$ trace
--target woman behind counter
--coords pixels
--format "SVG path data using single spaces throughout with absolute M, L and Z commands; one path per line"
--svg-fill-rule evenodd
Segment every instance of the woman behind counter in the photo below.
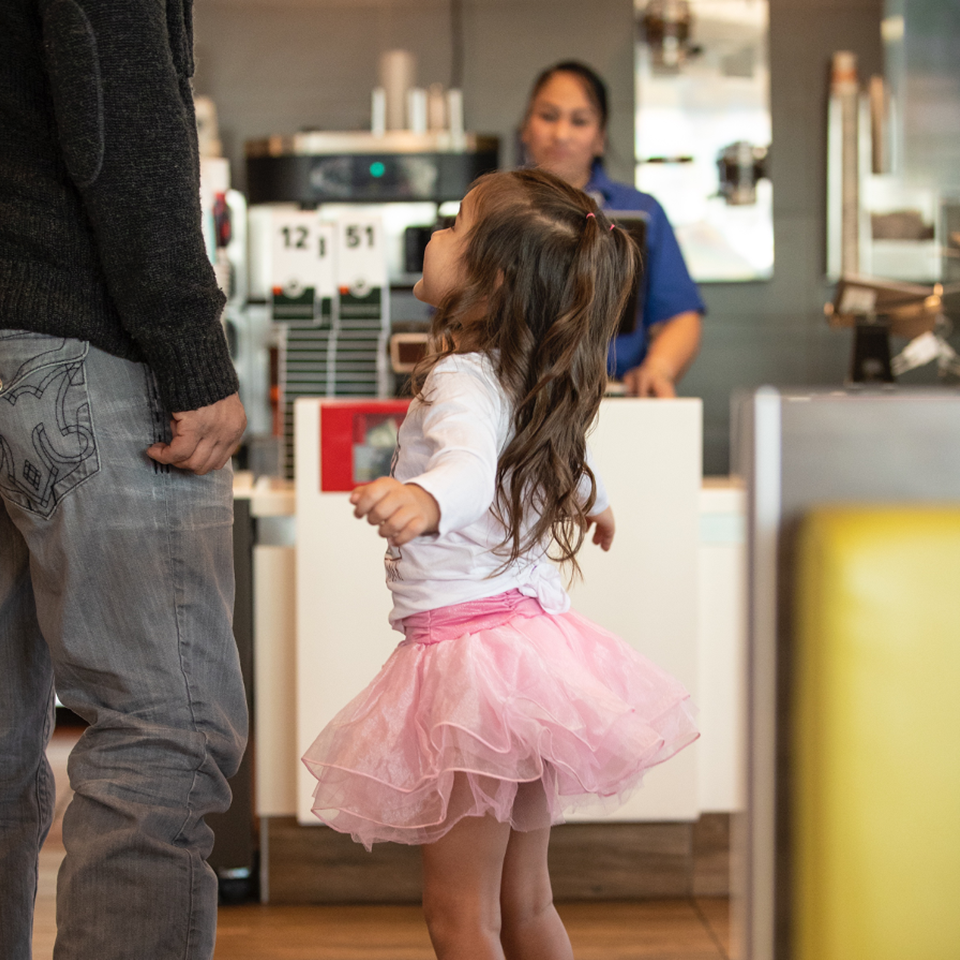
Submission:
M 647 220 L 643 306 L 635 331 L 615 338 L 610 355 L 610 373 L 625 384 L 628 394 L 651 397 L 675 397 L 675 384 L 691 364 L 699 348 L 704 304 L 685 264 L 672 229 L 660 204 L 651 196 L 609 179 L 603 167 L 608 114 L 606 85 L 590 66 L 571 60 L 548 68 L 537 78 L 529 98 L 521 136 L 529 160 L 595 197 L 604 210 L 639 211 Z

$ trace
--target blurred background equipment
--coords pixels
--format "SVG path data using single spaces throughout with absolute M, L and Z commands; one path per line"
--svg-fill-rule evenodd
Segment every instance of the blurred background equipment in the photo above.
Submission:
M 825 305 L 825 314 L 831 327 L 854 327 L 854 337 L 848 383 L 893 382 L 895 376 L 935 360 L 942 375 L 960 375 L 960 364 L 947 339 L 952 330 L 952 324 L 944 312 L 945 287 L 938 283 L 929 286 L 845 274 L 838 282 L 833 301 Z M 891 360 L 890 339 L 892 335 L 908 341 L 900 353 Z
M 655 68 L 661 72 L 675 71 L 685 62 L 690 54 L 691 20 L 690 3 L 686 0 L 649 0 L 642 12 L 641 23 L 645 40 L 651 51 Z
M 659 198 L 672 224 L 692 278 L 698 281 L 745 281 L 771 278 L 774 264 L 772 188 L 767 163 L 771 137 L 769 99 L 768 0 L 635 0 L 639 36 L 636 47 L 635 114 L 636 187 Z
M 827 274 L 839 282 L 832 302 L 825 308 L 830 325 L 855 327 L 849 382 L 888 381 L 934 361 L 941 377 L 960 376 L 957 354 L 948 340 L 960 310 L 960 140 L 954 120 L 960 119 L 960 62 L 954 52 L 960 37 L 960 9 L 931 0 L 887 0 L 883 22 L 884 74 L 861 84 L 854 53 L 840 50 L 834 55 L 828 117 Z M 891 359 L 891 337 L 901 350 Z

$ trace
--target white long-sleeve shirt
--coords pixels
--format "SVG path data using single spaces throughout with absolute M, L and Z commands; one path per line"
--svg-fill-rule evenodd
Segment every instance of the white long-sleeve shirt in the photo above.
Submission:
M 393 475 L 401 483 L 415 483 L 432 495 L 441 509 L 438 533 L 418 537 L 399 548 L 388 548 L 385 560 L 387 581 L 395 603 L 389 619 L 394 623 L 415 613 L 491 596 L 515 589 L 528 596 L 536 597 L 547 612 L 561 613 L 570 607 L 557 565 L 548 560 L 543 549 L 528 552 L 499 572 L 504 560 L 503 552 L 492 552 L 504 541 L 505 531 L 491 509 L 494 500 L 498 458 L 512 435 L 512 410 L 488 357 L 480 353 L 446 357 L 430 371 L 423 393 L 426 402 L 415 398 L 401 427 Z M 601 512 L 610 504 L 600 479 L 590 462 L 598 483 L 593 515 Z M 584 500 L 589 486 L 584 476 Z

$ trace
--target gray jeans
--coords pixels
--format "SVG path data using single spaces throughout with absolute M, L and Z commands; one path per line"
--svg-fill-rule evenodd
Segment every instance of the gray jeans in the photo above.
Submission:
M 52 728 L 54 688 L 64 704 L 89 722 L 68 762 L 74 796 L 62 824 L 66 855 L 59 875 L 57 960 L 208 960 L 213 954 L 218 880 L 205 861 L 214 840 L 203 816 L 227 808 L 231 799 L 227 779 L 238 767 L 246 736 L 246 709 L 233 633 L 232 495 L 230 470 L 199 476 L 158 466 L 143 451 L 167 432 L 168 422 L 148 367 L 111 356 L 80 341 L 0 329 L 0 958 L 29 960 L 38 853 L 53 816 L 54 788 L 44 749 Z

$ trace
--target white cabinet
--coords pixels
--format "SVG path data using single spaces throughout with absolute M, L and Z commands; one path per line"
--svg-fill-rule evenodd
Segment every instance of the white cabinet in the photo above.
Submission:
M 617 633 L 686 684 L 700 710 L 701 741 L 648 774 L 643 787 L 615 817 L 628 820 L 695 820 L 701 812 L 739 809 L 741 671 L 743 652 L 743 507 L 741 490 L 727 480 L 701 482 L 701 408 L 699 400 L 634 400 L 619 398 L 605 401 L 591 444 L 611 497 L 617 522 L 616 541 L 608 554 L 587 543 L 580 556 L 584 579 L 570 589 L 575 609 Z M 401 637 L 386 624 L 391 601 L 383 579 L 383 542 L 372 527 L 354 518 L 345 492 L 320 493 L 320 400 L 297 401 L 296 547 L 275 543 L 255 547 L 257 813 L 261 816 L 297 815 L 303 823 L 316 823 L 310 811 L 313 780 L 298 759 L 324 724 L 372 678 Z M 278 491 L 260 498 L 261 509 L 283 510 Z M 285 509 L 291 510 L 293 497 L 288 490 Z

